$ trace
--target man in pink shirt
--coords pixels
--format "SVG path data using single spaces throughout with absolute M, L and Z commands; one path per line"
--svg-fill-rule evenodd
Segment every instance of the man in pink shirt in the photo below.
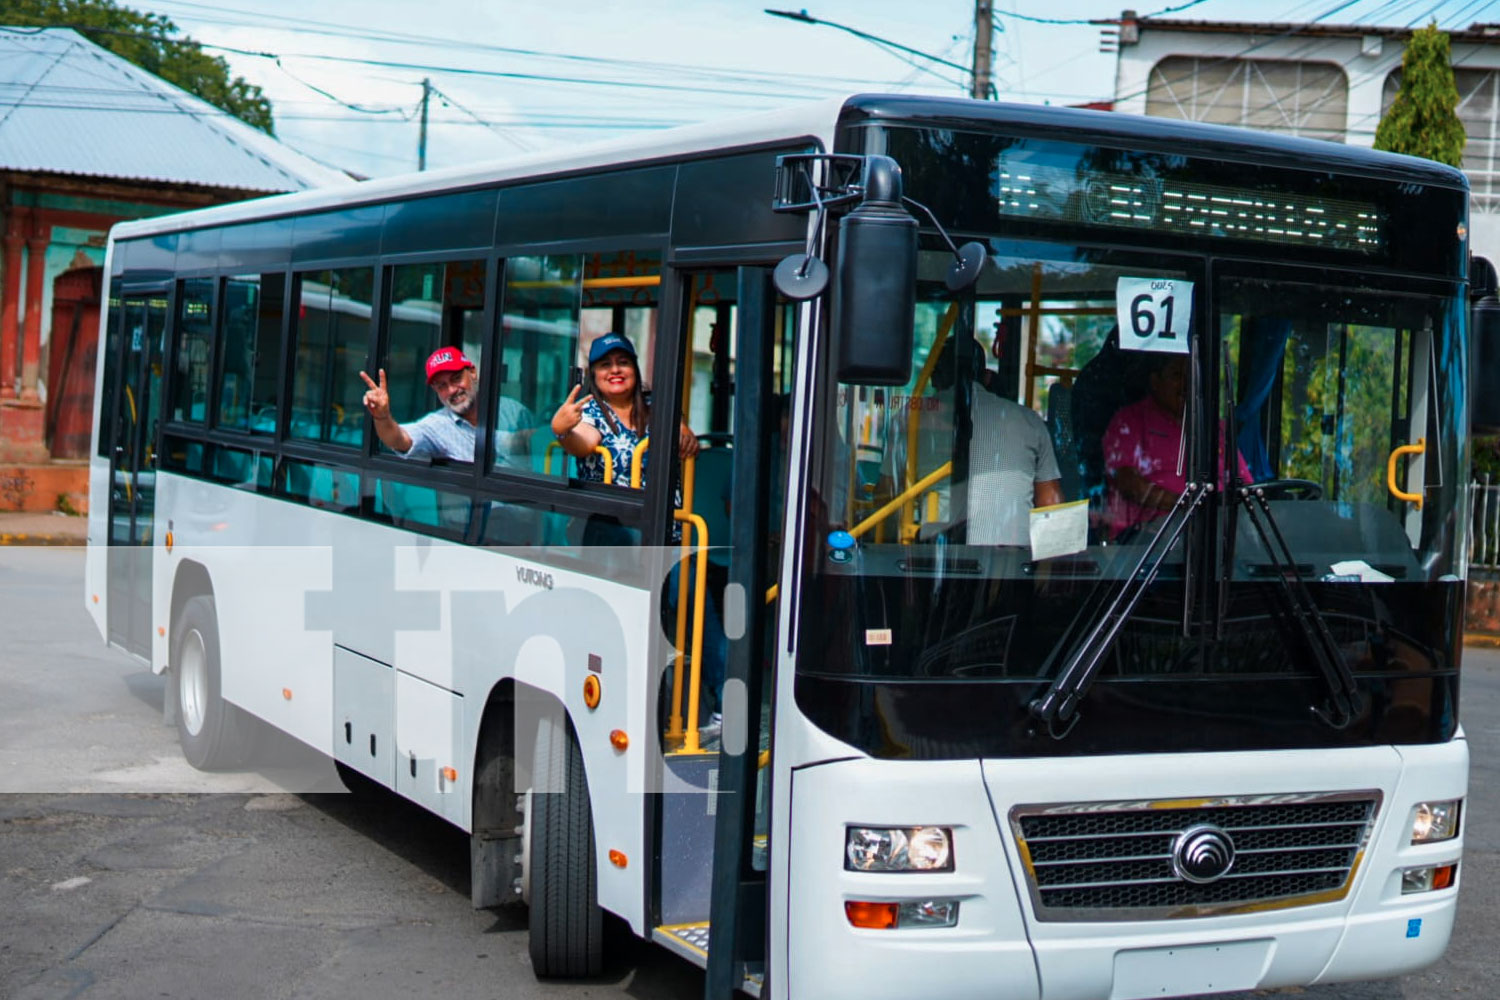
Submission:
M 1172 508 L 1186 487 L 1185 474 L 1186 460 L 1182 443 L 1188 371 L 1188 356 L 1168 354 L 1149 376 L 1147 396 L 1120 409 L 1111 420 L 1102 442 L 1105 470 L 1111 487 L 1108 493 L 1107 512 L 1110 538 L 1119 538 L 1127 529 L 1161 517 Z M 1244 459 L 1236 450 L 1240 481 L 1247 483 L 1252 479 Z

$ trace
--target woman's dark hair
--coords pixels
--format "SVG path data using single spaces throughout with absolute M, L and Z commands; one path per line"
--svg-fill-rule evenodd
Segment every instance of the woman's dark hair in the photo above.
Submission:
M 630 429 L 638 434 L 645 435 L 650 415 L 650 408 L 637 359 L 633 356 L 626 355 L 636 375 L 633 395 L 630 406 Z M 600 361 L 589 366 L 590 391 L 599 403 L 600 409 L 613 432 L 618 434 L 619 430 L 612 407 L 605 400 L 599 389 L 597 378 L 597 368 L 605 359 L 601 357 Z

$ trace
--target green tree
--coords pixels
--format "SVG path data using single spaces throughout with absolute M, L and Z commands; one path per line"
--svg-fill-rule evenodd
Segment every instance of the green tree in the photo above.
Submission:
M 1466 140 L 1465 130 L 1456 113 L 1458 95 L 1451 66 L 1449 37 L 1433 23 L 1413 33 L 1404 53 L 1398 94 L 1377 127 L 1374 148 L 1427 158 L 1456 167 L 1460 166 Z
M 78 31 L 90 41 L 269 134 L 274 134 L 271 104 L 258 87 L 238 77 L 231 78 L 228 64 L 220 57 L 205 54 L 200 44 L 186 36 L 178 37 L 180 31 L 169 18 L 119 6 L 111 0 L 0 0 L 0 24 L 11 26 L 67 27 Z

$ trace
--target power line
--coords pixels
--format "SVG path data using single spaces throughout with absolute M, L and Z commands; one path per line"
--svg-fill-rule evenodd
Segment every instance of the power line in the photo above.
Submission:
M 832 84 L 880 84 L 883 80 L 865 80 L 816 74 L 772 72 L 741 68 L 724 68 L 690 64 L 627 59 L 503 46 L 461 39 L 374 30 L 356 30 L 344 25 L 302 18 L 265 15 L 266 22 L 248 22 L 231 18 L 192 13 L 193 20 L 236 27 L 283 27 L 288 24 L 305 25 L 331 37 L 342 37 L 490 53 L 630 68 L 656 72 L 664 70 L 732 81 L 775 82 L 782 80 L 802 80 Z M 177 0 L 171 0 L 163 6 L 177 6 L 222 13 L 224 9 Z M 247 16 L 260 16 L 250 11 L 234 11 Z M 206 47 L 234 49 L 198 42 Z
M 1099 19 L 1061 18 L 1046 18 L 1006 11 L 996 10 L 995 15 L 1035 24 L 1058 26 L 1063 25 L 1089 25 L 1099 23 Z M 1187 0 L 1187 2 L 1171 7 L 1165 8 L 1140 17 L 1151 18 L 1178 12 L 1201 5 L 1209 0 Z

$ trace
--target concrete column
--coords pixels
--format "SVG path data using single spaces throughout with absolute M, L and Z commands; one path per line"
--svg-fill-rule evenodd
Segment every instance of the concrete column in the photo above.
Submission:
M 40 402 L 38 387 L 40 360 L 40 338 L 43 320 L 43 299 L 46 251 L 50 238 L 51 226 L 37 223 L 26 241 L 27 251 L 26 293 L 22 351 L 20 399 L 24 402 Z
M 17 303 L 22 299 L 21 278 L 21 263 L 24 241 L 21 230 L 20 213 L 17 209 L 9 215 L 3 240 L 3 275 L 0 279 L 0 400 L 16 398 L 18 342 Z

